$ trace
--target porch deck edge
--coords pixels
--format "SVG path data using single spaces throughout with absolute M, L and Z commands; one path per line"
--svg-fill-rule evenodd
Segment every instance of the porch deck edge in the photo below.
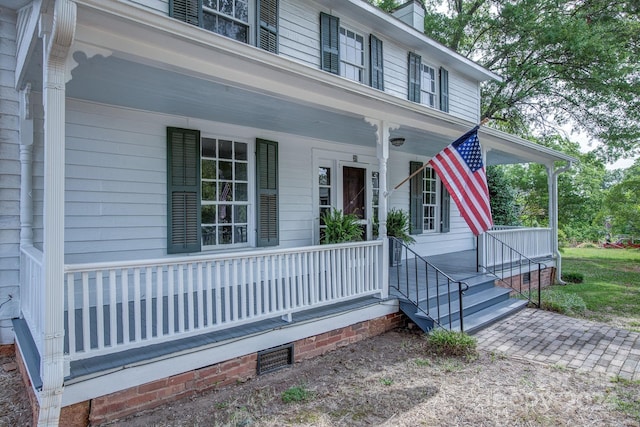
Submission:
M 292 322 L 285 322 L 279 319 L 264 320 L 251 325 L 241 326 L 224 331 L 218 331 L 173 341 L 125 351 L 106 356 L 101 356 L 71 363 L 71 375 L 65 379 L 65 391 L 63 397 L 63 406 L 67 406 L 155 380 L 218 363 L 265 349 L 292 342 L 360 322 L 398 312 L 398 300 L 393 297 L 386 299 L 367 297 L 330 306 L 310 309 L 293 316 Z M 224 351 L 219 350 L 224 346 Z

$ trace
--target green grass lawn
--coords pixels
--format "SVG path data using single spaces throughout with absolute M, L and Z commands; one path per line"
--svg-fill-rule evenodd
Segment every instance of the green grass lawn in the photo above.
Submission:
M 583 283 L 552 287 L 553 292 L 572 297 L 576 296 L 583 299 L 587 310 L 583 315 L 594 320 L 605 321 L 610 321 L 615 318 L 623 318 L 626 327 L 637 331 L 640 330 L 640 250 L 632 249 L 563 248 L 562 253 L 562 266 L 563 273 L 578 273 L 584 276 Z

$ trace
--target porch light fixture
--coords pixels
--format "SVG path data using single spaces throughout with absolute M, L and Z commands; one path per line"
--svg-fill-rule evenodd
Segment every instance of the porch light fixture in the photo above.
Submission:
M 405 138 L 403 137 L 393 137 L 395 138 L 390 138 L 389 141 L 393 146 L 398 147 L 402 146 L 404 143 L 405 142 Z

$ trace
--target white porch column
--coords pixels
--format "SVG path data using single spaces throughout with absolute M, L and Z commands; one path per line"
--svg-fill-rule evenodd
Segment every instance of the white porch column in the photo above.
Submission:
M 21 247 L 33 245 L 33 202 L 32 195 L 33 187 L 32 182 L 33 168 L 32 164 L 33 148 L 33 120 L 30 113 L 30 94 L 31 88 L 28 84 L 21 92 L 21 116 L 20 139 L 21 186 L 20 197 L 20 221 L 21 225 L 20 240 Z
M 41 357 L 41 373 L 43 387 L 39 395 L 40 406 L 38 426 L 58 426 L 63 388 L 64 370 L 64 229 L 65 179 L 65 66 L 68 53 L 74 37 L 76 24 L 76 4 L 69 0 L 55 0 L 53 20 L 50 32 L 46 31 L 48 26 L 47 16 L 42 15 L 41 26 L 45 31 L 43 35 L 44 47 L 43 87 L 44 123 L 44 211 L 43 230 L 44 322 L 43 353 Z
M 381 298 L 387 298 L 389 291 L 388 287 L 389 281 L 389 242 L 387 236 L 387 213 L 388 209 L 387 192 L 387 163 L 389 155 L 389 138 L 390 126 L 382 120 L 366 119 L 369 123 L 376 127 L 376 138 L 377 156 L 379 164 L 379 190 L 378 213 L 378 238 L 382 240 L 382 249 L 381 264 L 379 273 L 382 283 L 382 287 Z

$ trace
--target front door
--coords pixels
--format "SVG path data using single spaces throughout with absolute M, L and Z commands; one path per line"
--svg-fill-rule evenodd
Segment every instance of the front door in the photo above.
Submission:
M 343 166 L 343 180 L 342 184 L 343 204 L 343 210 L 344 214 L 352 214 L 359 218 L 362 229 L 362 239 L 367 240 L 367 204 L 366 197 L 367 193 L 366 188 L 366 169 L 357 167 L 347 166 Z

